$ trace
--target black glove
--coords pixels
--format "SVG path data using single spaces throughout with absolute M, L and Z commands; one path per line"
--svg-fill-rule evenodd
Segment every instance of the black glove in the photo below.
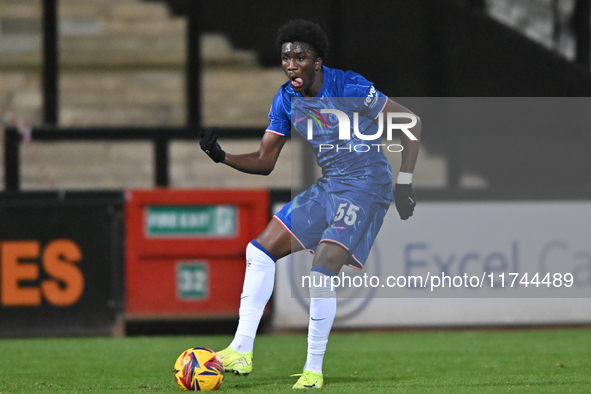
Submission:
M 413 213 L 416 203 L 414 195 L 412 188 L 412 184 L 400 184 L 396 183 L 394 188 L 395 204 L 398 212 L 402 220 L 407 220 Z
M 200 141 L 200 146 L 203 151 L 216 163 L 223 162 L 225 158 L 225 153 L 217 142 L 219 129 L 217 127 L 213 127 L 206 130 L 200 133 L 201 140 Z

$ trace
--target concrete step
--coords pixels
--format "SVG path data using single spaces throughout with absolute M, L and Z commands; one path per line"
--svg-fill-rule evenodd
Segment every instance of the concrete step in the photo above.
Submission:
M 60 0 L 58 13 L 60 33 L 59 40 L 59 60 L 62 67 L 82 67 L 94 69 L 109 67 L 128 67 L 142 68 L 149 67 L 184 68 L 186 53 L 186 21 L 183 17 L 171 16 L 166 4 L 139 0 L 105 1 L 75 0 Z M 39 67 L 41 62 L 42 23 L 41 16 L 42 11 L 41 2 L 37 0 L 2 0 L 7 5 L 0 7 L 0 67 Z M 202 39 L 202 58 L 205 63 L 244 66 L 256 66 L 256 56 L 252 51 L 235 50 L 224 37 L 214 34 L 203 34 Z

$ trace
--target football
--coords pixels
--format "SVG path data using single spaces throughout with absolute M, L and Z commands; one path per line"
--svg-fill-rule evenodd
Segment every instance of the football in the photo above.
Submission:
M 221 385 L 225 376 L 224 367 L 222 363 L 214 351 L 210 349 L 202 347 L 186 349 L 176 360 L 173 373 L 177 384 L 182 390 L 189 391 L 200 391 L 217 390 Z

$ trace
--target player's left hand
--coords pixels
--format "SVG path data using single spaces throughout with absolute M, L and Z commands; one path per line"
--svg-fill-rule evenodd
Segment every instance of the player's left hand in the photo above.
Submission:
M 413 212 L 416 205 L 416 202 L 412 188 L 412 184 L 400 184 L 396 183 L 394 188 L 394 192 L 395 202 L 396 207 L 401 219 L 406 220 L 413 215 Z
M 216 163 L 223 162 L 225 159 L 225 153 L 217 142 L 219 128 L 215 127 L 206 130 L 200 133 L 201 140 L 200 141 L 200 146 L 203 151 Z

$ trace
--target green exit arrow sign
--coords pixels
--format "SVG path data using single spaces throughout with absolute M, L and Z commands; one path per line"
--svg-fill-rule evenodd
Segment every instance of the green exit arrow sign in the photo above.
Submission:
M 232 237 L 236 235 L 237 229 L 237 207 L 230 205 L 210 205 L 208 206 L 147 206 L 145 209 L 145 232 L 148 237 L 191 237 L 195 238 L 210 237 Z

